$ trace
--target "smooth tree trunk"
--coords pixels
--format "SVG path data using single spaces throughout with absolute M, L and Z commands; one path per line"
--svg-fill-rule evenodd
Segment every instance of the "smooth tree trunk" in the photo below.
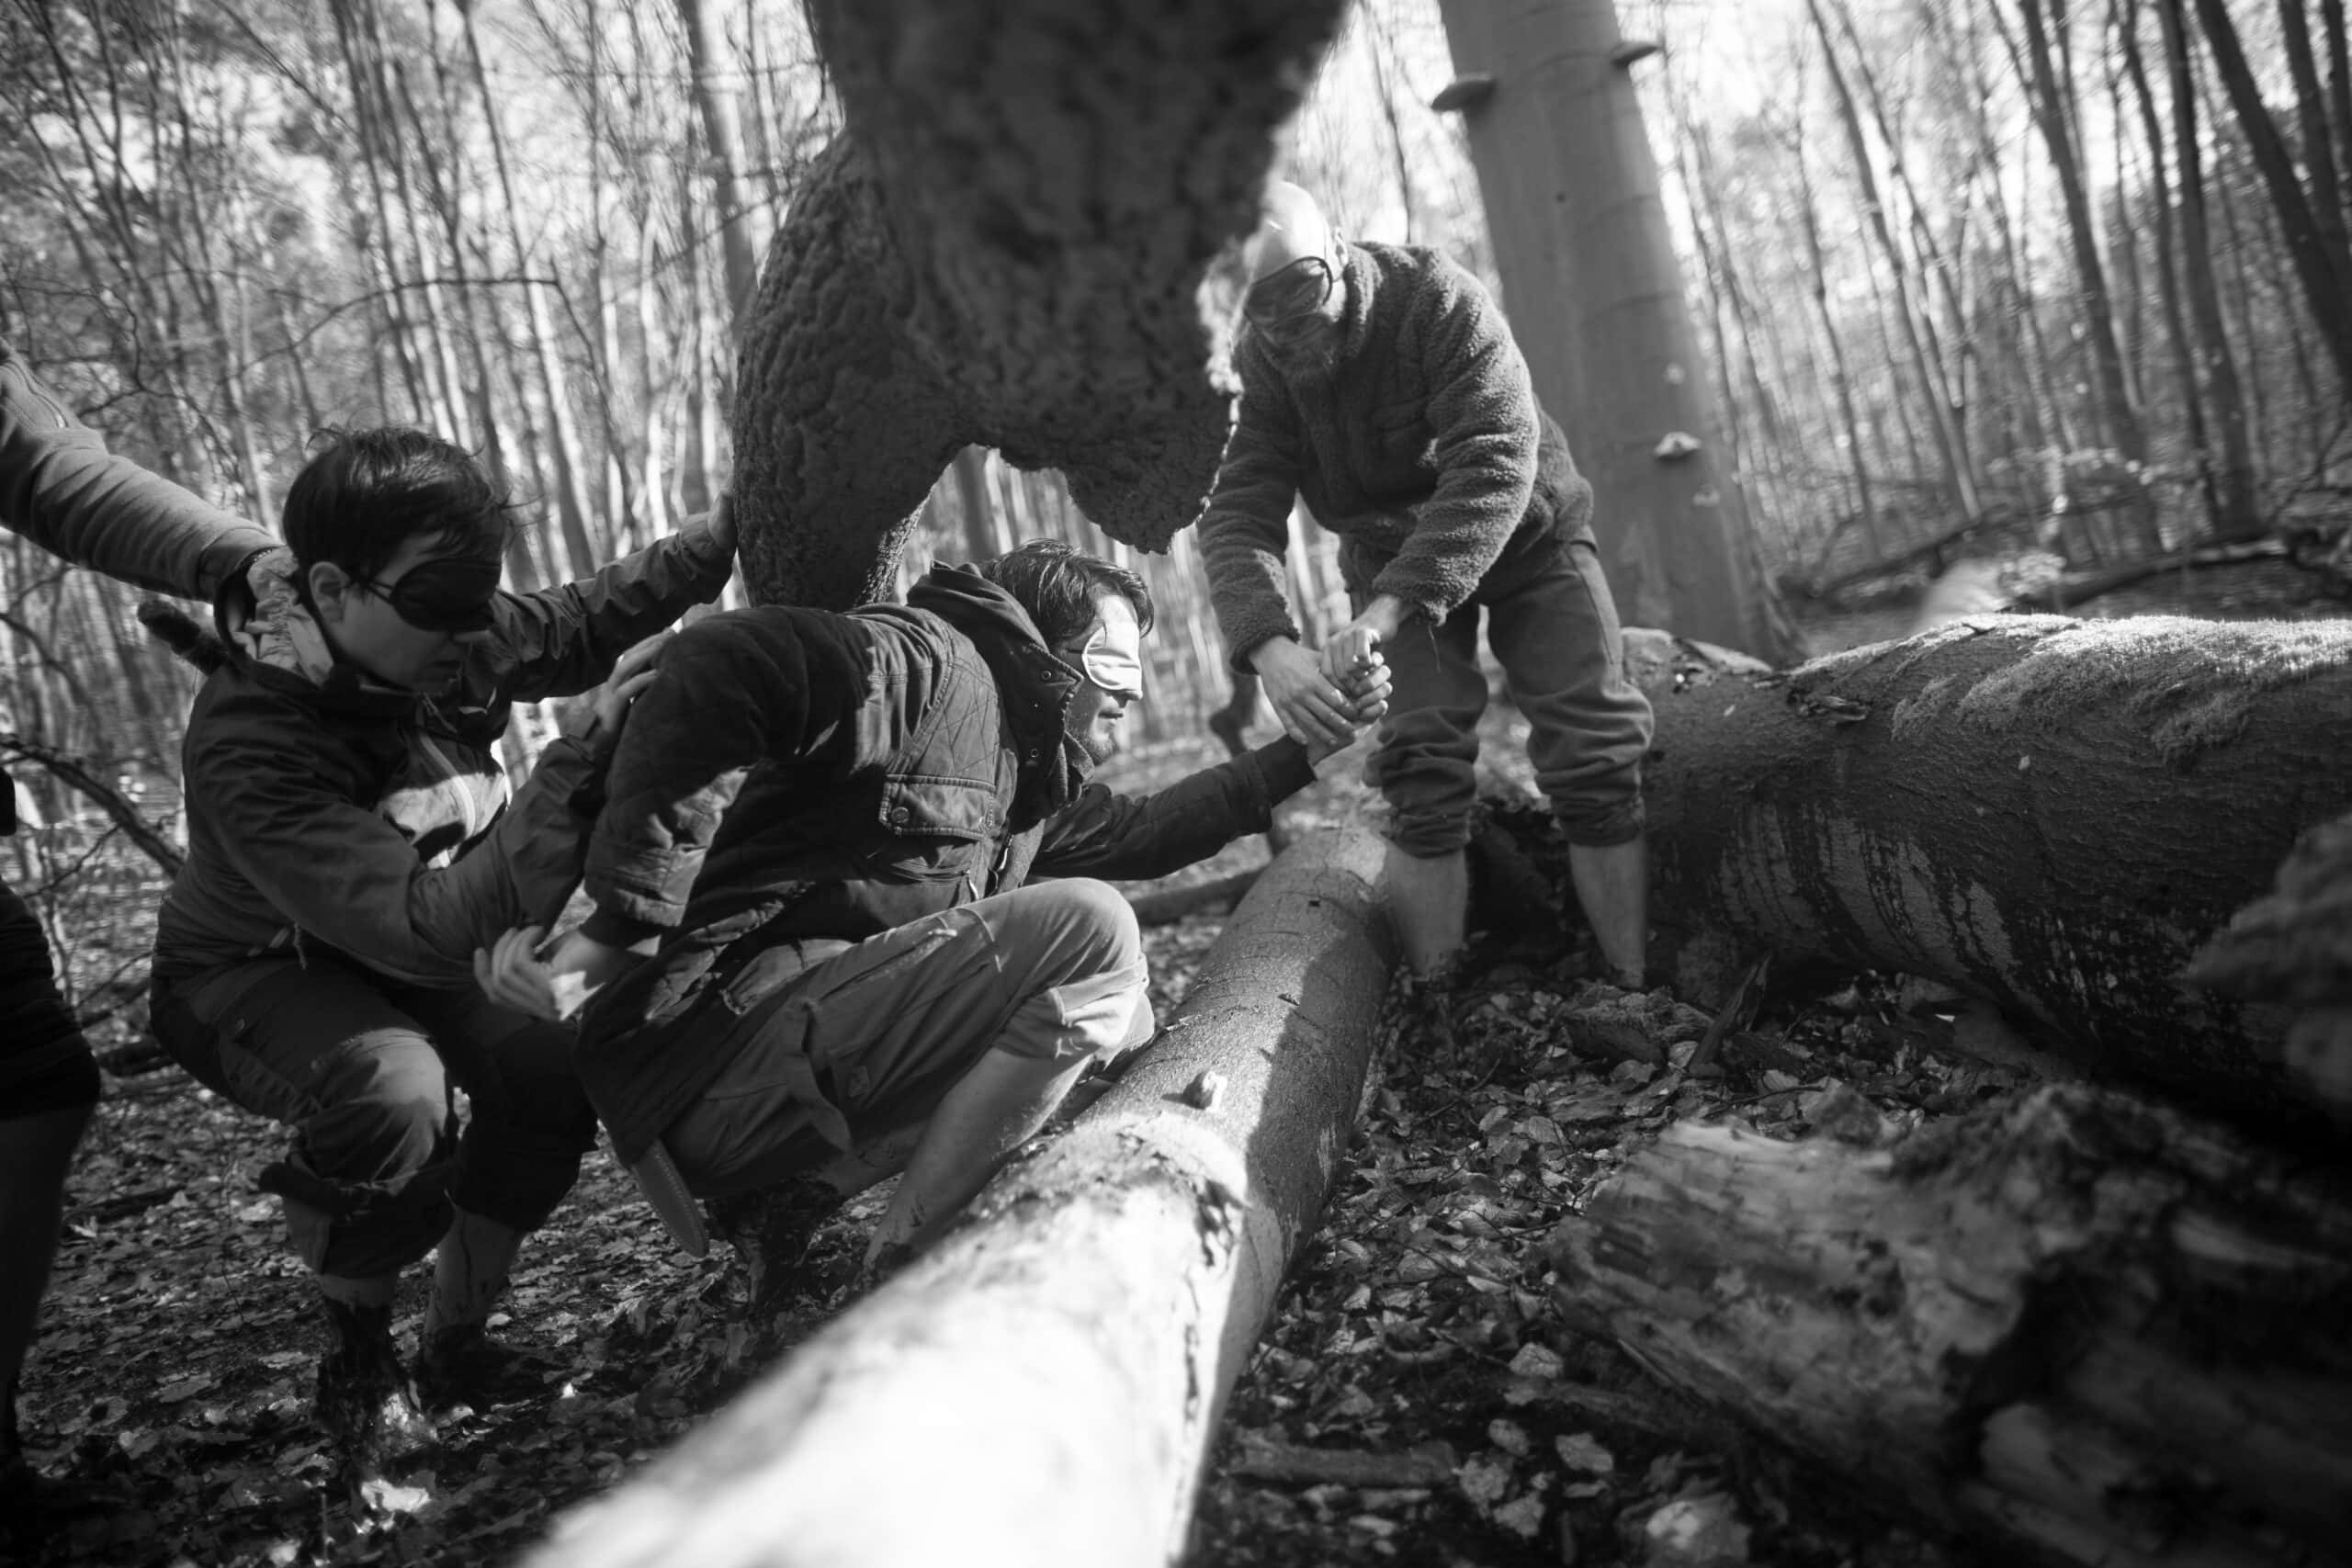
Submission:
M 2335 367 L 2340 393 L 2352 388 L 2352 256 L 2346 256 L 2324 231 L 2295 167 L 2293 155 L 2267 107 L 2225 0 L 2195 0 L 2195 6 L 2218 73 L 2269 197 L 2309 314 Z
M 746 1568 L 752 1564 L 890 1568 L 928 1562 L 1162 1565 L 1179 1555 L 1222 1404 L 1261 1330 L 1287 1260 L 1325 1201 L 1357 1111 L 1394 951 L 1378 904 L 1379 840 L 1359 826 L 1320 834 L 1270 868 L 1233 917 L 1162 1035 L 1045 1153 L 998 1176 L 958 1230 L 805 1345 L 670 1456 L 570 1521 L 531 1562 L 538 1568 Z
M 2120 1094 L 2071 1086 L 2041 1090 L 1894 1140 L 1859 1095 L 1814 1101 L 1813 1117 L 1838 1134 L 1780 1143 L 1736 1124 L 1672 1126 L 1555 1232 L 1556 1304 L 1573 1325 L 1622 1344 L 1666 1383 L 1825 1465 L 1886 1506 L 1997 1547 L 1989 1561 L 2246 1568 L 2286 1562 L 2342 1562 L 2352 1538 L 2352 1356 L 2342 1329 L 2352 1304 L 2352 1195 L 2341 1179 L 2267 1156 L 2224 1131 Z
M 2211 935 L 2266 890 L 2300 831 L 2352 807 L 2352 622 L 2220 624 L 2163 617 L 2081 622 L 2049 616 L 1988 616 L 1814 661 L 1792 672 L 1652 688 L 1658 726 L 1646 783 L 1654 920 L 1678 937 L 1684 993 L 1703 1000 L 1715 975 L 1758 953 L 1928 976 L 1995 1001 L 2086 1066 L 2164 1082 L 2222 1110 L 2317 1123 L 2323 1100 L 2281 1066 L 2282 1008 L 2181 987 L 2181 970 Z
M 1731 452 L 1720 431 L 1634 85 L 1616 53 L 1622 44 L 1611 0 L 1566 0 L 1541 7 L 1446 0 L 1441 6 L 1457 76 L 1492 78 L 1493 92 L 1464 111 L 1512 328 L 1540 400 L 1559 422 L 1595 492 L 1594 525 L 1617 602 L 1628 617 L 1777 659 L 1798 647 L 1758 565 Z
M 2034 117 L 2041 131 L 2059 185 L 2075 260 L 2078 289 L 2079 318 L 2089 343 L 2103 425 L 2127 463 L 2143 463 L 2148 455 L 2145 435 L 2127 382 L 2083 169 L 2070 119 L 2068 102 L 2060 90 L 2041 0 L 2019 0 L 2033 87 Z
M 1853 170 L 1871 230 L 1887 266 L 1894 296 L 1894 308 L 1905 333 L 1909 355 L 1935 434 L 1938 453 L 1962 513 L 1973 522 L 1982 515 L 1984 508 L 1972 457 L 1951 403 L 1946 368 L 1935 355 L 1924 332 L 1924 307 L 1914 301 L 1908 265 L 1886 216 L 1857 104 L 1819 0 L 1807 0 L 1809 12 L 1820 42 L 1853 164 Z
M 457 8 L 470 80 L 479 97 L 519 289 L 526 311 L 533 359 L 537 367 L 548 417 L 548 456 L 552 467 L 559 518 L 576 574 L 592 570 L 614 551 L 598 548 L 588 534 L 592 509 L 587 493 L 586 461 L 562 358 L 562 334 L 549 309 L 544 284 L 531 276 L 531 254 L 521 227 L 522 204 L 517 197 L 503 118 L 492 96 L 476 24 L 476 0 L 461 0 Z
M 2194 347 L 2184 305 L 2180 248 L 2176 242 L 2172 183 L 2167 171 L 2163 120 L 2156 106 L 2139 41 L 2138 0 L 2111 0 L 2113 27 L 2147 152 L 2159 301 L 2178 394 L 2186 439 L 2195 457 L 2209 527 L 2218 534 L 2226 532 L 2210 444 Z
M 2174 141 L 2180 173 L 2181 276 L 2206 390 L 2211 399 L 2217 449 L 2199 457 L 2211 468 L 2218 536 L 2231 540 L 2254 538 L 2266 530 L 2256 498 L 2254 459 L 2245 400 L 2224 324 L 2219 288 L 2214 276 L 2194 75 L 2184 0 L 2156 0 L 2173 112 Z
M 1798 213 L 1810 265 L 1808 290 L 1830 358 L 1832 385 L 1849 457 L 1860 523 L 1874 560 L 1883 557 L 1885 550 L 1872 493 L 1867 442 L 1854 404 L 1853 383 L 1840 333 L 1828 303 L 1828 274 L 1820 234 L 1817 208 L 1801 138 L 1792 137 L 1787 146 L 1795 165 L 1799 199 Z
M 2324 246 L 2335 259 L 2339 277 L 2352 288 L 2352 240 L 2347 240 L 2347 215 L 2339 181 L 2326 90 L 2323 85 L 2303 0 L 2278 0 L 2279 34 L 2295 89 L 2299 154 L 2308 173 L 2308 192 L 2315 226 Z
M 757 252 L 752 234 L 741 172 L 748 166 L 736 86 L 739 72 L 729 59 L 720 0 L 677 0 L 681 26 L 689 51 L 695 99 L 710 156 L 710 171 L 718 209 L 728 303 L 724 317 L 730 326 L 747 311 L 758 283 Z
M 1182 0 L 1143 12 L 1081 0 L 815 0 L 810 16 L 847 127 L 810 170 L 766 255 L 759 292 L 742 324 L 734 471 L 745 578 L 754 599 L 844 606 L 887 592 L 906 530 L 938 475 L 965 445 L 994 446 L 1017 467 L 1058 467 L 1089 520 L 1120 542 L 1158 550 L 1195 516 L 1224 450 L 1232 388 L 1218 378 L 1229 327 L 1204 306 L 1204 278 L 1222 249 L 1252 227 L 1278 125 L 1294 110 L 1344 10 L 1343 0 Z

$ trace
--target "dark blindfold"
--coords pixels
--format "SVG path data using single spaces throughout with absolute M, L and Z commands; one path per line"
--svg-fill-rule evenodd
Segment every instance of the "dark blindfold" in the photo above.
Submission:
M 458 632 L 486 629 L 493 624 L 493 605 L 501 577 L 501 563 L 496 559 L 440 558 L 422 561 L 380 592 L 386 601 L 403 620 L 423 630 Z

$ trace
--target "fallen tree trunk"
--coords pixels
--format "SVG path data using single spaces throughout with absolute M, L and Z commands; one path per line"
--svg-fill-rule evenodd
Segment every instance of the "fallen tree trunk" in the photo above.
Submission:
M 2320 1097 L 2279 1065 L 2288 1010 L 2266 1001 L 2183 990 L 2188 960 L 2234 912 L 2264 893 L 2299 831 L 2352 807 L 2352 623 L 2221 624 L 2165 617 L 2083 623 L 2054 617 L 1997 617 L 1819 660 L 1785 675 L 1678 678 L 1679 689 L 1650 687 L 1659 723 L 1647 784 L 1655 920 L 1676 939 L 1682 994 L 1711 1006 L 1757 953 L 1939 978 L 2039 1023 L 2038 1035 L 2095 1070 L 2129 1072 L 2189 1092 L 2214 1108 L 2316 1122 Z
M 2056 1562 L 2245 1564 L 2341 1561 L 2352 1536 L 2352 1352 L 2342 1328 L 2352 1310 L 2352 1190 L 2248 1148 L 2223 1131 L 2109 1092 L 2049 1089 L 1872 1151 L 1822 1139 L 1783 1144 L 1736 1126 L 1677 1125 L 1556 1232 L 1557 1303 L 1572 1325 L 1619 1342 L 1668 1383 L 1808 1455 L 1917 1517 Z
M 1175 887 L 1159 888 L 1129 899 L 1139 924 L 1148 929 L 1174 922 L 1191 915 L 1234 904 L 1252 887 L 1263 868 L 1253 867 L 1221 877 Z
M 2231 544 L 2209 545 L 2089 573 L 2063 575 L 2048 591 L 2057 608 L 2069 611 L 2101 596 L 2167 572 L 2248 563 L 2258 560 L 2288 558 L 2288 547 L 2280 540 L 2261 540 Z M 2010 601 L 2014 607 L 2029 607 L 2022 599 Z
M 1158 1565 L 1178 1554 L 1221 1404 L 1261 1327 L 1289 1256 L 1328 1194 L 1357 1110 L 1393 953 L 1377 901 L 1381 844 L 1367 829 L 1350 827 L 1305 840 L 1267 870 L 1216 945 L 1159 1040 L 1043 1155 L 1001 1174 L 943 1244 L 824 1330 L 662 1462 L 572 1519 L 532 1561 L 545 1568 L 808 1564 L 833 1568 L 964 1562 Z

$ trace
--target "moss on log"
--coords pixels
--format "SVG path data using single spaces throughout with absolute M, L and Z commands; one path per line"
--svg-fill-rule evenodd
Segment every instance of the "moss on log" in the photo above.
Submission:
M 2192 989 L 2181 983 L 2188 961 L 2239 908 L 2262 895 L 2301 830 L 2352 807 L 2352 623 L 2223 624 L 2165 618 L 2092 622 L 2003 615 L 1824 659 L 1783 675 L 1723 677 L 1652 694 L 1660 723 L 1647 785 L 1657 920 L 1780 957 L 1903 971 L 1944 980 L 2039 1023 L 2039 1034 L 2096 1069 L 2144 1076 L 2234 1112 L 2315 1120 L 2313 1090 L 2279 1063 L 2288 1011 L 2271 1002 Z
M 927 1562 L 1165 1563 L 1178 1553 L 1220 1406 L 1261 1327 L 1288 1258 L 1329 1194 L 1362 1093 L 1393 952 L 1377 900 L 1381 844 L 1360 827 L 1306 839 L 1268 869 L 1244 901 L 1159 1041 L 1044 1154 L 999 1176 L 962 1226 L 869 1299 L 858 1303 L 654 1468 L 577 1517 L 531 1561 L 544 1568 L 805 1564 L 838 1568 Z
M 1574 1325 L 1622 1343 L 1667 1382 L 1844 1474 L 1888 1505 L 2039 1561 L 2093 1564 L 2338 1562 L 2352 1537 L 2352 1353 L 2341 1327 L 2352 1312 L 2352 1195 L 2342 1182 L 2255 1150 L 2227 1132 L 2109 1091 L 2050 1089 L 1875 1150 L 1820 1139 L 1781 1144 L 1736 1126 L 1676 1125 L 1556 1233 L 1557 1304 Z

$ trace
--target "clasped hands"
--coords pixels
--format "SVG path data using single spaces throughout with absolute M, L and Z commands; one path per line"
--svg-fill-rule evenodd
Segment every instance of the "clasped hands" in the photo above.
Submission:
M 1319 655 L 1289 637 L 1272 637 L 1251 651 L 1250 659 L 1286 733 L 1307 746 L 1310 761 L 1317 763 L 1351 742 L 1362 727 L 1376 721 L 1385 714 L 1391 687 L 1382 646 L 1395 637 L 1407 612 L 1401 601 L 1381 594 L 1327 640 Z

